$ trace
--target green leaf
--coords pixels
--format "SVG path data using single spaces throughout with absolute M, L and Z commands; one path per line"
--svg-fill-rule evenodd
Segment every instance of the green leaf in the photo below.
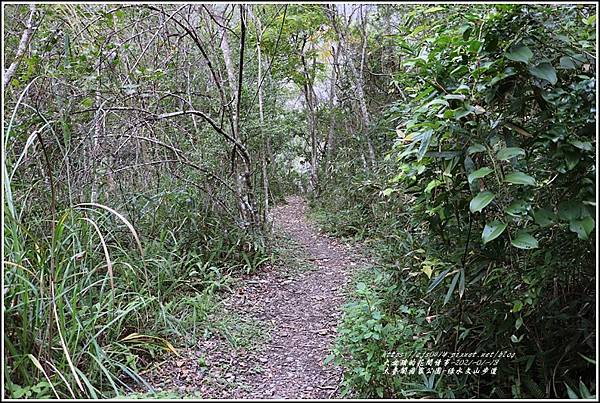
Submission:
M 495 195 L 488 191 L 481 192 L 471 200 L 469 207 L 471 212 L 475 213 L 480 211 L 484 208 L 494 199 Z
M 468 175 L 468 182 L 471 183 L 476 179 L 478 179 L 484 177 L 490 173 L 494 171 L 488 167 L 484 167 L 475 171 Z
M 419 149 L 417 153 L 417 158 L 419 162 L 422 159 L 426 152 L 429 146 L 431 139 L 433 131 L 431 128 L 428 129 L 422 133 L 421 137 L 421 141 Z
M 449 271 L 451 269 L 447 269 L 442 272 L 433 280 L 428 289 L 427 292 L 428 293 L 432 291 L 442 282 Z
M 516 235 L 516 237 L 511 240 L 511 244 L 515 247 L 521 249 L 533 249 L 538 248 L 538 241 L 532 236 L 528 232 L 521 230 Z
M 479 144 L 474 144 L 467 149 L 467 154 L 469 154 L 469 155 L 474 153 L 483 152 L 486 150 L 484 145 Z
M 424 193 L 430 193 L 431 191 L 442 183 L 440 180 L 435 179 L 431 181 L 430 181 L 424 191 L 426 192 Z
M 356 288 L 358 292 L 362 292 L 366 290 L 367 288 L 366 284 L 363 282 L 359 282 L 356 287 Z
M 569 143 L 578 148 L 585 151 L 591 151 L 593 148 L 592 144 L 589 142 L 584 142 L 576 140 L 569 140 Z
M 330 362 L 335 358 L 335 355 L 333 354 L 329 354 L 325 359 L 323 362 L 323 365 L 327 365 Z
M 521 148 L 517 147 L 509 147 L 501 149 L 497 152 L 496 158 L 499 160 L 508 160 L 514 157 L 522 155 L 524 156 L 525 155 L 525 151 Z
M 517 300 L 513 302 L 513 307 L 511 311 L 514 313 L 520 312 L 522 310 L 523 306 L 523 302 L 521 300 Z
M 500 236 L 507 226 L 507 224 L 496 220 L 486 224 L 482 233 L 482 239 L 484 244 L 486 244 Z
M 534 178 L 522 172 L 518 171 L 513 171 L 505 176 L 504 181 L 513 184 L 525 185 L 532 186 L 536 184 L 536 182 Z
M 506 213 L 512 216 L 517 217 L 524 216 L 522 215 L 526 214 L 530 206 L 526 201 L 518 199 L 519 200 L 514 200 L 505 210 Z
M 590 358 L 585 356 L 582 354 L 578 352 L 578 356 L 579 355 L 586 361 L 594 365 L 596 364 L 596 361 Z
M 82 106 L 87 109 L 88 108 L 92 107 L 93 103 L 93 99 L 88 97 L 89 98 L 85 98 L 81 103 Z
M 463 94 L 449 94 L 444 96 L 445 99 L 463 100 L 467 99 L 465 98 L 467 97 Z
M 560 58 L 560 65 L 565 69 L 576 69 L 576 65 L 575 64 L 571 58 L 567 56 L 564 56 Z
M 438 105 L 449 106 L 449 104 L 446 100 L 438 98 L 437 98 L 433 100 L 424 105 L 424 106 L 418 109 L 421 111 L 427 111 L 430 106 L 434 105 Z
M 461 299 L 464 294 L 465 288 L 465 273 L 464 268 L 461 268 L 459 274 L 460 274 L 459 285 L 459 295 Z
M 532 57 L 533 57 L 533 53 L 531 51 L 528 47 L 523 45 L 518 45 L 520 46 L 513 47 L 510 51 L 505 54 L 506 58 L 513 61 L 522 62 L 528 64 Z
M 534 219 L 537 224 L 541 227 L 546 227 L 552 224 L 554 220 L 555 216 L 554 213 L 544 208 L 535 211 L 533 215 L 534 215 Z
M 566 164 L 568 169 L 571 170 L 579 163 L 581 156 L 580 152 L 577 150 L 565 150 L 564 152 L 564 156 Z
M 63 135 L 64 144 L 67 145 L 69 144 L 71 137 L 71 126 L 68 121 L 64 118 L 61 119 L 61 124 Z
M 474 113 L 475 112 L 471 109 L 459 108 L 455 110 L 454 111 L 454 119 L 457 120 Z
M 567 391 L 567 392 L 569 399 L 579 399 L 579 397 L 570 387 L 567 383 L 564 383 L 566 387 Z
M 515 329 L 517 330 L 522 326 L 523 322 L 523 321 L 522 317 L 521 317 L 517 318 L 517 319 L 515 323 Z
M 596 15 L 591 15 L 591 16 L 583 20 L 586 25 L 594 25 L 596 21 Z
M 534 67 L 529 67 L 529 72 L 534 76 L 544 80 L 549 81 L 553 86 L 557 81 L 557 77 L 556 72 L 554 68 L 551 64 L 547 62 L 543 62 Z
M 582 398 L 586 399 L 590 399 L 593 398 L 593 397 L 590 392 L 586 385 L 580 380 L 579 386 L 579 390 Z
M 594 219 L 591 217 L 586 217 L 580 220 L 574 220 L 570 221 L 569 228 L 571 231 L 577 233 L 579 239 L 586 240 L 589 238 L 589 235 L 592 231 L 594 229 L 595 223 Z
M 425 13 L 433 13 L 435 12 L 444 10 L 445 8 L 440 6 L 437 6 L 429 8 L 428 9 L 423 12 Z
M 448 302 L 449 302 L 451 296 L 455 288 L 459 278 L 460 274 L 461 273 L 456 273 L 448 289 L 448 291 L 444 299 L 443 305 L 444 305 Z
M 559 218 L 565 221 L 570 221 L 578 219 L 582 216 L 583 211 L 583 207 L 581 203 L 577 201 L 564 201 L 559 204 L 558 208 L 558 212 Z

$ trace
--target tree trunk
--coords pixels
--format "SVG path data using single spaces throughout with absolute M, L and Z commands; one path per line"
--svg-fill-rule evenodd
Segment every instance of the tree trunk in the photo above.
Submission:
M 310 138 L 311 148 L 310 182 L 311 191 L 317 194 L 318 192 L 318 166 L 317 149 L 316 120 L 315 111 L 314 92 L 312 80 L 309 73 L 304 51 L 304 46 L 306 43 L 306 37 L 301 50 L 301 57 L 305 82 L 303 88 L 304 95 L 308 110 L 308 129 Z
M 335 126 L 336 122 L 334 110 L 335 104 L 336 93 L 337 71 L 338 57 L 339 47 L 332 46 L 332 68 L 330 82 L 330 87 L 328 104 L 330 115 L 329 129 L 326 147 L 326 158 L 328 169 L 335 153 Z
M 263 193 L 263 204 L 262 219 L 264 224 L 268 226 L 269 220 L 269 186 L 268 167 L 270 152 L 270 136 L 263 131 L 264 123 L 264 107 L 262 85 L 263 79 L 262 52 L 261 42 L 263 33 L 260 19 L 252 13 L 252 9 L 248 9 L 254 20 L 256 28 L 257 44 L 256 42 L 257 54 L 257 84 L 258 86 L 257 91 L 259 111 L 260 132 L 262 139 L 262 158 L 261 162 Z
M 3 80 L 3 89 L 5 89 L 14 75 L 23 56 L 27 48 L 33 34 L 33 19 L 36 12 L 36 5 L 31 3 L 30 8 L 30 13 L 25 30 L 23 32 L 13 61 L 4 73 Z
M 239 5 L 240 9 L 240 22 L 241 28 L 239 58 L 237 89 L 235 86 L 236 81 L 227 32 L 224 25 L 225 21 L 222 15 L 213 17 L 218 18 L 219 22 L 218 26 L 221 37 L 220 47 L 223 55 L 228 78 L 228 85 L 231 95 L 234 108 L 232 115 L 232 136 L 238 143 L 243 144 L 240 133 L 240 105 L 242 90 L 242 79 L 245 44 L 245 36 L 246 30 L 244 5 Z M 233 150 L 233 165 L 236 182 L 236 195 L 240 217 L 246 226 L 254 227 L 259 224 L 259 218 L 257 214 L 252 190 L 251 173 L 251 164 L 249 152 L 244 153 L 234 143 Z
M 366 42 L 365 23 L 363 23 L 363 34 L 361 50 L 361 61 L 360 72 L 357 68 L 347 47 L 345 39 L 344 33 L 338 25 L 337 18 L 337 13 L 334 6 L 330 11 L 331 20 L 338 37 L 339 47 L 350 70 L 356 89 L 356 96 L 358 99 L 360 114 L 363 125 L 364 135 L 367 143 L 370 168 L 375 165 L 375 149 L 368 131 L 370 128 L 370 118 L 366 102 L 364 91 L 364 83 L 363 76 Z

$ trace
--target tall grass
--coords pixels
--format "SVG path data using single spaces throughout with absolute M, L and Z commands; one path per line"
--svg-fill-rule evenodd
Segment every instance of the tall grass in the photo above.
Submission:
M 130 221 L 115 209 L 105 205 L 88 203 L 63 208 L 56 212 L 56 219 L 30 214 L 26 222 L 21 222 L 9 180 L 5 180 L 4 253 L 4 335 L 5 349 L 4 372 L 7 398 L 107 398 L 130 392 L 135 383 L 150 388 L 139 374 L 160 351 L 177 354 L 175 346 L 189 344 L 206 334 L 210 313 L 216 309 L 215 292 L 229 289 L 232 274 L 251 271 L 268 259 L 264 243 L 260 238 L 245 237 L 235 231 L 219 234 L 218 229 L 209 231 L 206 215 L 182 217 L 180 212 L 175 221 L 189 220 L 187 228 L 174 229 L 165 223 L 155 238 L 142 239 Z M 154 220 L 165 220 L 160 209 Z M 169 209 L 178 204 L 172 199 Z
M 143 275 L 144 266 L 142 257 L 124 253 L 124 248 L 110 253 L 108 244 L 111 239 L 100 214 L 75 208 L 61 210 L 55 225 L 44 225 L 46 220 L 24 224 L 17 220 L 14 208 L 7 208 L 4 223 L 4 313 L 5 371 L 7 390 L 10 397 L 96 398 L 106 396 L 104 385 L 108 385 L 115 394 L 126 385 L 123 375 L 135 378 L 134 371 L 120 358 L 129 351 L 120 340 L 127 334 L 129 328 L 138 328 L 139 317 L 150 316 L 157 297 L 151 294 Z M 123 270 L 139 272 L 137 276 L 126 276 L 126 283 L 120 276 Z M 5 183 L 5 196 L 9 206 L 13 203 L 8 190 L 11 183 Z M 35 228 L 53 228 L 50 232 L 39 234 Z

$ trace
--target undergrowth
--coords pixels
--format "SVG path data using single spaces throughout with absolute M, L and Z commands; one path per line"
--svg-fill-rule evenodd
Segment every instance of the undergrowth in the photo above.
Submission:
M 7 396 L 13 398 L 101 398 L 117 396 L 128 391 L 132 383 L 147 386 L 139 372 L 149 366 L 158 355 L 175 353 L 178 348 L 188 346 L 213 332 L 222 332 L 234 344 L 245 343 L 247 329 L 236 336 L 227 335 L 235 320 L 229 316 L 215 316 L 220 293 L 230 291 L 236 274 L 251 273 L 271 258 L 266 241 L 229 226 L 229 232 L 218 231 L 214 217 L 195 215 L 185 210 L 165 212 L 179 217 L 177 225 L 187 221 L 187 231 L 166 224 L 155 230 L 141 219 L 134 225 L 126 216 L 102 204 L 84 204 L 56 209 L 56 219 L 22 220 L 23 212 L 18 213 L 13 200 L 6 197 L 7 213 L 4 223 L 4 285 L 5 353 L 4 368 Z M 5 195 L 11 196 L 10 183 L 5 183 Z

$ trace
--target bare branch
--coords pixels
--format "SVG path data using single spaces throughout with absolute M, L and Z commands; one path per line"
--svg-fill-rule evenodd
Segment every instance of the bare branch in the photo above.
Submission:
M 9 67 L 4 73 L 3 82 L 3 90 L 4 90 L 13 77 L 33 35 L 34 30 L 33 23 L 33 18 L 36 12 L 36 8 L 35 4 L 30 4 L 30 13 L 26 27 L 22 35 L 13 61 Z

